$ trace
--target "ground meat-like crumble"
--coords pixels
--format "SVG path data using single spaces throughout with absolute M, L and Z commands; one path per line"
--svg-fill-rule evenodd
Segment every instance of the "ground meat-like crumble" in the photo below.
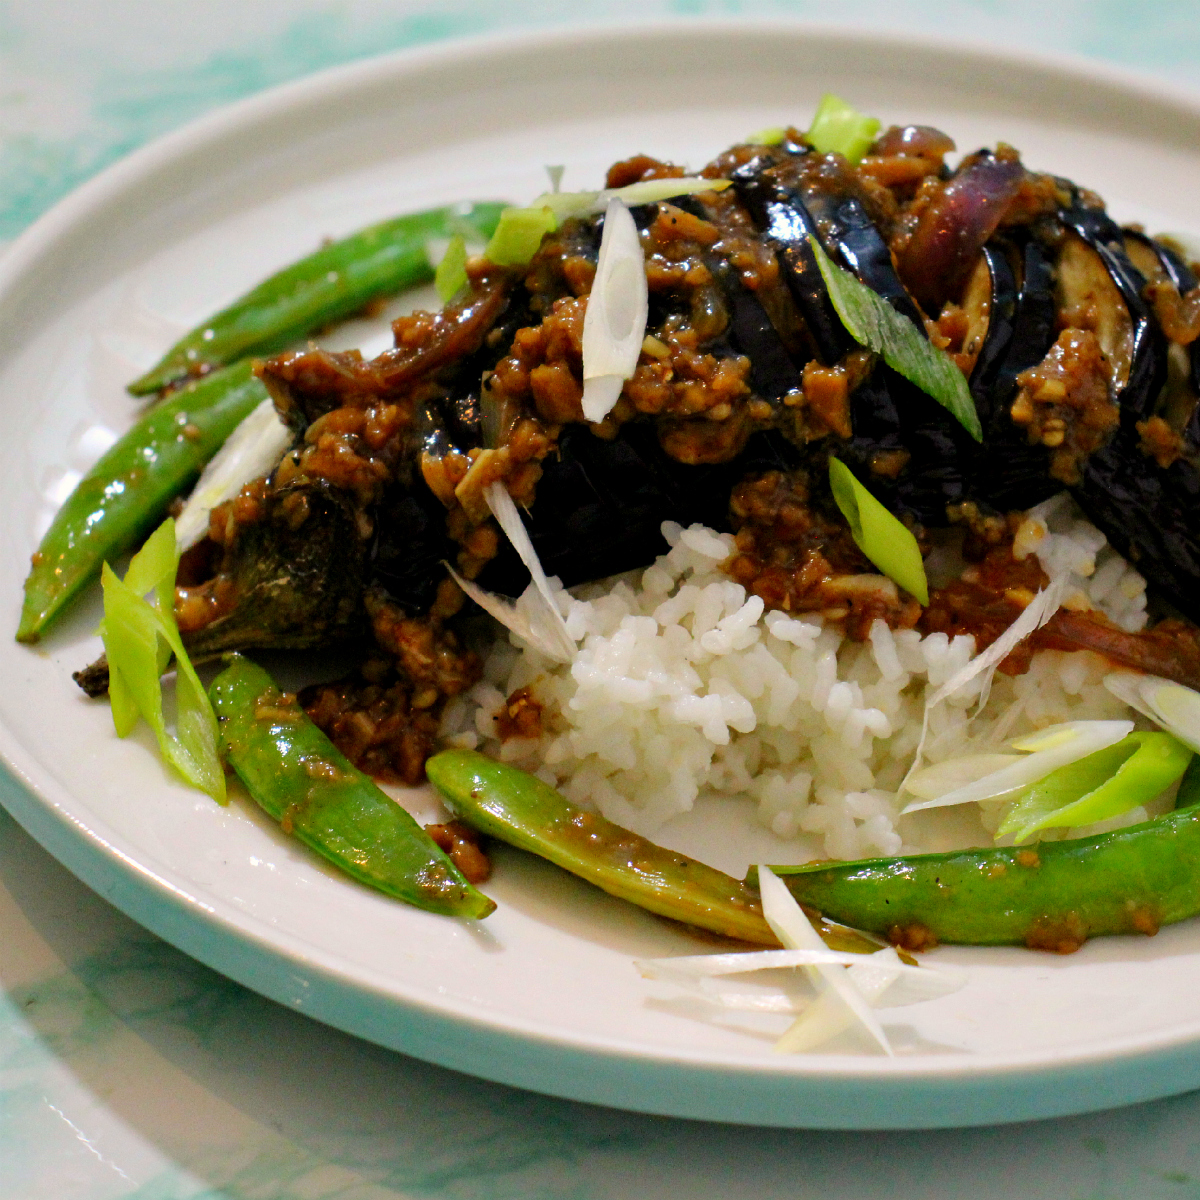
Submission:
M 1010 410 L 1013 422 L 1026 428 L 1031 443 L 1039 442 L 1052 451 L 1050 474 L 1067 485 L 1078 481 L 1083 460 L 1106 441 L 1119 422 L 1119 409 L 1110 397 L 1109 374 L 1097 335 L 1086 329 L 1065 329 L 1043 362 L 1018 376 L 1019 390 Z

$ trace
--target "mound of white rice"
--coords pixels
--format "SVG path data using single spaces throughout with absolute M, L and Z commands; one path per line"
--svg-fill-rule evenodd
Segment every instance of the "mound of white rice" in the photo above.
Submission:
M 817 617 L 771 612 L 719 569 L 734 549 L 732 536 L 667 524 L 663 529 L 671 551 L 641 573 L 555 595 L 579 650 L 572 665 L 557 664 L 511 636 L 499 639 L 486 660 L 484 681 L 448 709 L 443 730 L 453 744 L 474 747 L 530 770 L 573 800 L 649 837 L 668 820 L 691 809 L 700 794 L 754 798 L 759 820 L 783 841 L 781 860 L 801 861 L 813 855 L 847 859 L 991 842 L 984 827 L 998 818 L 974 806 L 965 826 L 962 814 L 945 809 L 898 817 L 908 799 L 897 794 L 919 740 L 926 697 L 974 655 L 973 638 L 892 630 L 877 620 L 866 642 L 855 643 Z M 1043 651 L 1021 677 L 996 676 L 985 711 L 967 720 L 980 692 L 979 679 L 932 711 L 925 762 L 1001 749 L 1013 737 L 1065 720 L 1136 716 L 1100 685 L 1109 664 L 1092 653 Z M 1072 607 L 1098 606 L 1129 630 L 1145 624 L 1145 584 L 1066 500 L 1055 499 L 1033 511 L 1018 536 L 1017 553 L 1036 552 L 1051 575 L 1072 571 Z M 527 686 L 543 707 L 543 736 L 499 741 L 494 718 L 512 692 Z M 1106 826 L 1146 819 L 1141 809 Z

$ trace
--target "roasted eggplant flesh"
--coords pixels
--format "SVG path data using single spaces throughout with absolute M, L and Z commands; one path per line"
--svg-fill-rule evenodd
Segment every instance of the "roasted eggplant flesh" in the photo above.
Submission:
M 365 586 L 368 549 L 353 500 L 344 492 L 321 480 L 304 480 L 265 490 L 251 519 L 239 525 L 229 541 L 216 577 L 195 588 L 181 590 L 176 607 L 190 652 L 205 658 L 235 648 L 305 648 L 330 645 L 354 638 L 364 631 L 363 591 Z

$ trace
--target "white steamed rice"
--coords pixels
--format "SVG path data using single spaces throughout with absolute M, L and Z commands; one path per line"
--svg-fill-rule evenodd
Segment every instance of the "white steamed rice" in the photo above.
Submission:
M 473 747 L 523 767 L 560 789 L 567 797 L 649 837 L 703 795 L 754 799 L 759 820 L 780 838 L 793 862 L 814 855 L 850 859 L 989 842 L 1000 806 L 973 808 L 968 821 L 950 809 L 898 817 L 908 798 L 897 794 L 918 742 L 926 695 L 952 676 L 974 655 L 973 638 L 893 630 L 876 620 L 867 641 L 856 643 L 814 614 L 796 618 L 771 610 L 720 571 L 733 549 L 732 536 L 668 523 L 663 527 L 670 551 L 641 573 L 555 595 L 579 651 L 570 666 L 554 662 L 512 637 L 498 639 L 485 661 L 484 680 L 448 708 L 443 729 L 452 744 Z M 1041 651 L 1024 676 L 997 675 L 985 711 L 967 721 L 979 693 L 979 679 L 932 712 L 925 762 L 1000 749 L 1014 737 L 1065 720 L 1137 716 L 1100 685 L 1109 664 L 1093 653 Z M 1049 575 L 1072 571 L 1070 607 L 1097 607 L 1131 632 L 1145 625 L 1145 583 L 1062 496 L 1031 511 L 1016 540 L 1017 553 L 1037 553 Z M 544 708 L 541 738 L 498 740 L 494 717 L 512 692 L 527 685 Z M 1146 819 L 1141 808 L 1103 827 Z

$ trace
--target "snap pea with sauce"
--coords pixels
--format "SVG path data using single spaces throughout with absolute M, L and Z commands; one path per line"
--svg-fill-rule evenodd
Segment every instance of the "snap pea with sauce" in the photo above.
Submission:
M 1089 837 L 1041 842 L 1025 847 L 1002 847 L 946 853 L 772 867 L 799 902 L 835 919 L 914 948 L 938 942 L 995 945 L 1014 944 L 1066 953 L 1077 949 L 1088 937 L 1139 932 L 1145 934 L 1200 913 L 1200 757 L 1193 757 L 1181 782 L 1175 811 L 1142 823 Z
M 495 201 L 442 207 L 393 218 L 334 242 L 278 272 L 179 340 L 151 370 L 128 386 L 131 393 L 142 396 L 248 356 L 272 353 L 307 335 L 356 313 L 372 301 L 430 281 L 435 277 L 428 250 L 429 240 L 461 234 L 484 241 L 494 232 L 504 205 Z
M 87 472 L 58 511 L 35 553 L 28 577 L 16 640 L 34 644 L 77 592 L 98 574 L 102 561 L 114 559 L 149 533 L 163 518 L 168 506 L 196 477 L 241 421 L 267 397 L 266 389 L 253 374 L 250 363 L 242 361 L 183 388 L 150 409 Z
M 294 696 L 282 694 L 268 672 L 242 656 L 234 655 L 209 690 L 219 724 L 222 752 L 259 806 L 288 832 L 362 883 L 428 911 L 464 918 L 484 918 L 495 909 L 495 902 L 472 886 L 451 860 L 406 811 L 344 757 L 306 715 Z
M 16 638 L 22 642 L 35 643 L 74 595 L 98 573 L 102 562 L 126 552 L 163 519 L 169 502 L 186 489 L 237 426 L 268 394 L 253 374 L 248 356 L 271 352 L 355 312 L 374 299 L 427 282 L 434 274 L 427 249 L 429 240 L 462 232 L 484 239 L 495 230 L 503 204 L 486 202 L 439 208 L 398 217 L 342 239 L 280 271 L 182 338 L 151 371 L 128 386 L 135 395 L 148 394 L 192 378 L 191 383 L 146 411 L 82 479 L 56 515 L 33 558 Z
M 443 795 L 448 806 L 461 820 L 490 836 L 544 858 L 615 896 L 654 913 L 731 938 L 772 946 L 780 944 L 763 916 L 757 890 L 712 867 L 660 846 L 566 800 L 558 791 L 529 773 L 470 750 L 448 750 L 431 757 L 425 765 L 429 780 Z M 856 931 L 817 918 L 817 930 L 832 949 L 870 954 L 880 946 Z

